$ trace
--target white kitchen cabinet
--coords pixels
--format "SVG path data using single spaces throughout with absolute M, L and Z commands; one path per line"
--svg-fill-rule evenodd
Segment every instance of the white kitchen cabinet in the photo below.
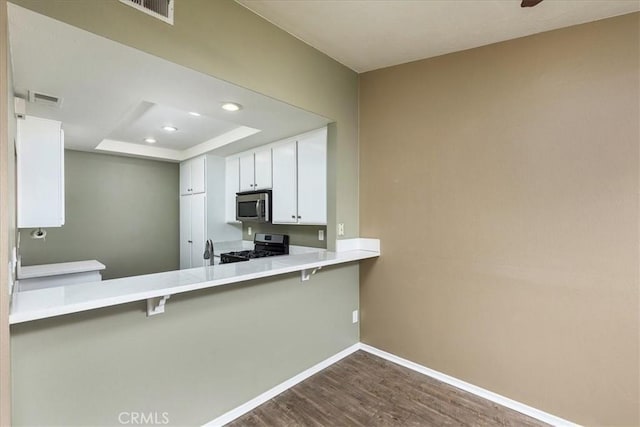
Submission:
M 293 140 L 273 147 L 273 168 L 272 211 L 272 222 L 282 224 L 297 224 L 297 163 L 296 159 L 297 153 L 297 141 Z
M 255 172 L 254 153 L 252 152 L 247 154 L 240 156 L 239 161 L 239 171 L 240 187 L 240 191 L 252 191 L 254 186 L 255 180 Z
M 270 147 L 266 149 L 258 150 L 254 152 L 255 162 L 255 173 L 254 188 L 255 190 L 270 189 L 272 188 L 272 152 Z
M 239 174 L 240 178 L 240 191 L 252 191 L 272 188 L 272 156 L 270 147 L 242 154 L 239 158 L 240 168 Z
M 235 207 L 236 193 L 240 192 L 239 169 L 239 158 L 235 157 L 230 157 L 226 159 L 225 166 L 225 218 L 226 222 L 231 223 L 237 222 L 236 217 Z
M 239 223 L 227 224 L 226 201 L 232 195 L 234 202 L 239 183 L 239 163 L 238 158 L 225 160 L 224 158 L 211 155 L 204 155 L 180 164 L 181 193 L 183 189 L 193 189 L 186 194 L 180 194 L 180 269 L 203 266 L 205 262 L 203 258 L 206 240 L 210 239 L 216 242 L 241 240 L 242 232 Z M 184 185 L 183 180 L 191 180 L 189 185 Z M 227 174 L 235 174 L 227 180 Z M 235 223 L 235 210 L 232 216 Z
M 17 121 L 17 138 L 16 143 L 17 165 L 17 228 L 56 227 L 64 226 L 65 218 L 64 144 L 64 135 L 61 122 L 29 116 Z
M 273 223 L 288 224 L 324 225 L 327 221 L 327 188 L 326 184 L 327 174 L 327 131 L 325 127 L 299 136 L 292 140 L 283 142 L 273 147 L 273 201 L 272 205 Z
M 298 139 L 297 149 L 298 173 L 298 211 L 297 215 L 298 223 L 314 225 L 327 223 L 327 130 L 324 128 L 319 130 L 305 134 Z
M 207 238 L 207 221 L 206 194 L 202 193 L 180 196 L 180 269 L 199 267 L 204 265 L 203 255 Z
M 206 156 L 200 156 L 180 163 L 180 195 L 186 195 L 191 194 L 204 193 L 206 188 L 205 181 L 206 183 Z

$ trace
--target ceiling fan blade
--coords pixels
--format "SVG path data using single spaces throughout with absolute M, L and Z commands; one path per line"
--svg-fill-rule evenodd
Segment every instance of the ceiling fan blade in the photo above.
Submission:
M 531 7 L 535 6 L 544 0 L 522 0 L 521 5 L 521 7 Z

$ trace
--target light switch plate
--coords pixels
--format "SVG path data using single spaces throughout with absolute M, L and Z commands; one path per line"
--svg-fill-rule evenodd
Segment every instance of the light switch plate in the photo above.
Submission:
M 354 310 L 352 313 L 352 323 L 358 323 L 359 319 L 359 312 L 358 310 Z

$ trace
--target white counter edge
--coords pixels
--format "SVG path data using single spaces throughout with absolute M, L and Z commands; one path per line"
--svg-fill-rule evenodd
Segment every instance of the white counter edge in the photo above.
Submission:
M 25 279 L 63 275 L 90 272 L 103 270 L 107 267 L 105 265 L 96 260 L 88 260 L 84 261 L 67 262 L 59 263 L 25 266 L 19 266 L 17 272 L 17 279 Z
M 349 251 L 334 252 L 336 258 L 309 262 L 303 262 L 299 264 L 273 268 L 269 270 L 249 273 L 226 278 L 200 282 L 191 284 L 151 290 L 150 291 L 127 294 L 81 302 L 80 303 L 49 307 L 45 309 L 20 312 L 14 312 L 13 307 L 9 319 L 9 324 L 15 324 L 101 308 L 138 301 L 147 300 L 192 291 L 237 283 L 296 272 L 315 269 L 315 268 L 346 263 L 377 257 L 381 254 L 377 251 L 363 250 L 347 250 Z M 289 255 L 293 258 L 297 255 Z
M 362 250 L 380 252 L 380 240 L 372 238 L 355 238 L 351 239 L 337 240 L 336 243 L 336 252 L 341 252 L 355 250 Z

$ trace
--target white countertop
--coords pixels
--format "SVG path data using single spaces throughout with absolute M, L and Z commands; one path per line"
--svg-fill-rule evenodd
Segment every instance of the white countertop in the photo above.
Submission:
M 26 266 L 22 266 L 18 268 L 17 275 L 17 279 L 25 279 L 50 276 L 79 273 L 104 270 L 106 266 L 96 260 L 88 260 L 84 261 L 71 262 Z
M 89 283 L 71 285 L 14 293 L 9 323 L 13 324 L 143 300 L 196 290 L 242 282 L 250 280 L 366 259 L 380 256 L 379 243 L 376 239 L 353 239 L 361 241 L 371 241 L 359 246 L 365 248 L 338 252 L 332 252 L 321 249 L 292 247 L 291 254 L 279 256 L 254 259 L 249 261 L 188 269 Z M 222 245 L 218 245 L 221 252 L 226 252 Z

